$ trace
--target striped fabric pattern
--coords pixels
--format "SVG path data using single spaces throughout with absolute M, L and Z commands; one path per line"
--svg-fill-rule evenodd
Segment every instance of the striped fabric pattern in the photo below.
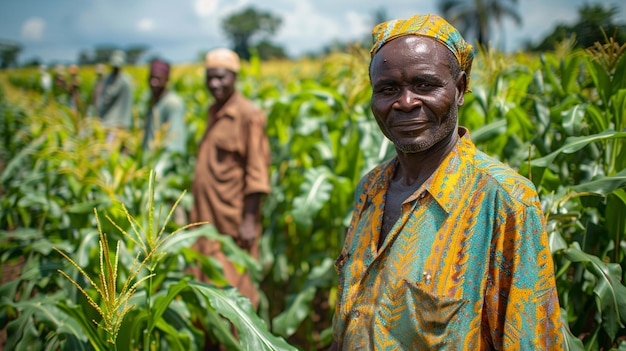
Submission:
M 415 15 L 406 20 L 402 19 L 397 19 L 378 24 L 372 31 L 373 46 L 370 51 L 371 58 L 375 55 L 385 43 L 402 36 L 411 35 L 418 35 L 432 38 L 444 45 L 455 55 L 461 69 L 467 73 L 467 88 L 466 92 L 469 91 L 469 83 L 472 63 L 474 56 L 474 50 L 473 46 L 466 42 L 458 30 L 447 22 L 446 20 L 435 14 L 427 14 L 425 15 Z
M 362 178 L 357 190 L 355 209 L 342 251 L 335 264 L 340 279 L 334 323 L 334 337 L 342 350 L 558 350 L 564 348 L 557 291 L 555 287 L 553 262 L 548 245 L 543 216 L 536 191 L 531 182 L 500 162 L 477 150 L 471 141 L 468 133 L 464 128 L 465 134 L 437 170 L 403 205 L 401 216 L 389 233 L 379 251 L 377 247 L 388 184 L 397 166 L 395 158 L 379 166 Z

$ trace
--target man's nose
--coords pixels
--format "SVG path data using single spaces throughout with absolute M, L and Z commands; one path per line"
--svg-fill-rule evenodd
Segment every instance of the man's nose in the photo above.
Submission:
M 417 107 L 421 107 L 423 103 L 419 94 L 417 94 L 410 89 L 404 89 L 399 97 L 394 104 L 394 108 L 397 108 L 405 111 L 409 111 Z
M 207 83 L 208 87 L 213 88 L 215 88 L 219 86 L 219 79 L 214 78 L 210 78 Z

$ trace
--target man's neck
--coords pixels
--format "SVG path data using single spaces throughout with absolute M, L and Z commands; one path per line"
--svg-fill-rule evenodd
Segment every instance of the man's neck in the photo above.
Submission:
M 233 93 L 223 99 L 217 100 L 215 102 L 213 106 L 213 110 L 216 111 L 218 111 L 225 106 L 230 99 L 238 92 L 234 91 L 233 92 Z
M 151 97 L 151 104 L 153 105 L 159 102 L 164 95 L 166 94 L 167 90 L 168 89 L 163 89 L 160 93 L 154 94 Z
M 399 164 L 392 180 L 401 180 L 404 185 L 408 186 L 418 184 L 418 186 L 425 182 L 434 172 L 443 161 L 443 160 L 452 150 L 459 139 L 458 132 L 456 128 L 452 133 L 429 149 L 421 152 L 413 153 L 406 153 L 398 152 L 397 156 Z

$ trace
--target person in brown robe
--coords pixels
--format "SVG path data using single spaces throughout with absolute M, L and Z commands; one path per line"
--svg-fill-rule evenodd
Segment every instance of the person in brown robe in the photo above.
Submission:
M 269 168 L 270 160 L 268 139 L 265 131 L 266 121 L 266 114 L 237 91 L 235 85 L 240 65 L 239 57 L 233 51 L 221 48 L 210 51 L 205 57 L 206 75 L 206 87 L 215 99 L 214 104 L 209 108 L 207 128 L 200 144 L 193 178 L 192 191 L 194 202 L 190 215 L 190 223 L 206 221 L 213 224 L 219 233 L 231 236 L 239 246 L 258 259 L 258 245 L 262 229 L 260 211 L 262 198 L 270 191 L 269 180 Z M 223 253 L 218 242 L 200 238 L 192 248 L 204 255 L 211 255 L 221 263 L 226 279 L 257 307 L 259 299 L 257 288 L 247 273 L 240 274 Z M 209 282 L 198 267 L 192 267 L 192 271 L 199 281 Z

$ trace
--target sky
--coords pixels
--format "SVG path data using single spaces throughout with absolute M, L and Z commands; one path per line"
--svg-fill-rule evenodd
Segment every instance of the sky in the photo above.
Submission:
M 38 58 L 45 63 L 72 63 L 76 61 L 81 50 L 90 50 L 99 45 L 112 45 L 122 48 L 140 44 L 150 47 L 143 59 L 157 55 L 175 63 L 197 61 L 199 53 L 217 47 L 230 45 L 221 27 L 221 20 L 250 6 L 261 11 L 267 11 L 282 19 L 282 25 L 272 38 L 274 43 L 283 47 L 291 57 L 319 51 L 333 41 L 355 40 L 369 35 L 373 26 L 373 14 L 382 9 L 389 19 L 407 18 L 416 13 L 441 13 L 438 9 L 439 0 L 392 0 L 378 1 L 356 0 L 270 0 L 260 1 L 238 0 L 0 0 L 0 40 L 17 41 L 22 45 L 19 62 Z M 518 11 L 523 18 L 522 26 L 518 26 L 509 20 L 504 21 L 502 30 L 497 30 L 492 42 L 503 50 L 510 52 L 521 48 L 526 41 L 536 42 L 551 32 L 558 23 L 573 24 L 578 17 L 578 8 L 584 4 L 598 4 L 617 6 L 619 11 L 615 22 L 626 23 L 626 0 L 517 0 Z

